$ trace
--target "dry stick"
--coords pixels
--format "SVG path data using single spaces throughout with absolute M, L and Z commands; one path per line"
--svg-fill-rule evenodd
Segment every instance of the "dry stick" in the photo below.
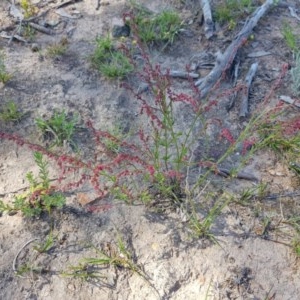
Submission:
M 245 117 L 249 114 L 249 108 L 248 110 L 249 105 L 248 101 L 249 97 L 249 92 L 251 84 L 255 75 L 257 71 L 258 65 L 258 63 L 253 63 L 250 68 L 246 76 L 245 83 L 246 81 L 246 86 L 242 97 L 240 111 L 239 116 L 240 118 Z
M 204 30 L 206 38 L 209 39 L 214 35 L 214 24 L 212 20 L 212 15 L 211 11 L 210 4 L 209 0 L 200 0 L 200 4 L 202 8 L 204 20 Z
M 190 72 L 184 71 L 171 70 L 168 75 L 170 75 L 170 76 L 175 78 L 176 77 L 186 79 L 193 78 L 195 79 L 199 78 L 199 74 L 197 73 Z
M 225 51 L 223 55 L 218 58 L 215 66 L 212 70 L 206 77 L 195 82 L 195 85 L 198 86 L 201 93 L 201 98 L 205 98 L 212 88 L 217 82 L 220 78 L 223 73 L 230 67 L 235 57 L 238 50 L 243 44 L 247 39 L 258 22 L 267 11 L 273 6 L 274 0 L 266 0 L 266 2 L 261 6 L 253 13 L 251 18 L 247 20 L 243 28 L 240 32 L 235 38 Z
M 35 238 L 33 239 L 32 239 L 25 243 L 18 252 L 13 261 L 12 267 L 14 272 L 17 273 L 16 264 L 16 262 L 20 254 L 25 247 L 36 240 L 39 240 L 39 238 Z M 21 276 L 19 277 L 25 278 L 27 277 Z
M 52 7 L 52 8 L 56 9 L 60 8 L 64 6 L 66 6 L 70 4 L 74 4 L 74 3 L 82 1 L 83 0 L 68 0 L 62 3 L 60 3 Z
M 97 3 L 96 10 L 99 10 L 101 5 L 101 0 L 97 0 Z
M 296 18 L 299 22 L 300 20 L 300 18 L 297 14 L 293 7 L 289 6 L 288 8 L 292 17 Z
M 200 75 L 197 73 L 184 71 L 176 70 L 170 70 L 169 72 L 165 72 L 164 75 L 166 76 L 170 76 L 176 78 L 188 79 L 191 78 L 195 79 L 199 78 Z M 145 83 L 143 83 L 139 86 L 138 90 L 138 94 L 142 94 L 143 93 L 149 89 L 149 85 Z
M 257 179 L 254 175 L 244 172 L 245 171 L 239 171 L 235 176 L 235 178 L 240 179 L 242 179 L 252 181 L 258 181 L 258 177 Z M 231 171 L 227 169 L 223 168 L 218 168 L 217 170 L 217 174 L 221 176 L 226 177 L 230 176 Z
M 300 196 L 300 192 L 299 190 L 297 191 L 291 192 L 280 194 L 281 193 L 275 194 L 271 194 L 267 196 L 264 197 L 264 199 L 273 200 L 275 200 L 279 198 L 288 197 L 295 197 Z
M 55 34 L 55 31 L 51 29 L 49 29 L 45 27 L 32 22 L 28 22 L 28 25 L 37 30 L 41 32 L 46 34 L 51 35 Z

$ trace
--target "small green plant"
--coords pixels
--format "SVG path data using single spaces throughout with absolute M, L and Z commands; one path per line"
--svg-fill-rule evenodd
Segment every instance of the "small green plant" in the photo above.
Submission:
M 107 136 L 103 137 L 102 143 L 103 142 L 107 150 L 113 153 L 117 154 L 121 152 L 122 150 L 122 142 L 123 144 L 125 140 L 130 134 L 131 133 L 127 133 L 125 134 L 122 128 L 119 124 L 116 124 L 116 125 L 112 127 L 107 129 Z
M 96 48 L 91 58 L 92 63 L 95 68 L 103 75 L 108 78 L 123 78 L 132 72 L 134 68 L 129 59 L 121 49 L 115 49 L 112 39 L 109 37 L 99 37 L 96 41 Z
M 24 277 L 25 274 L 39 274 L 41 273 L 41 269 L 36 267 L 31 264 L 27 263 L 20 265 L 17 271 L 16 272 L 17 275 L 21 277 Z
M 48 168 L 48 163 L 44 159 L 41 153 L 35 151 L 34 156 L 35 162 L 39 168 L 39 172 L 38 177 L 35 177 L 32 172 L 27 173 L 26 178 L 29 183 L 29 191 L 22 194 L 16 196 L 12 206 L 4 204 L 2 200 L 0 200 L 0 211 L 20 211 L 27 217 L 31 217 L 40 215 L 44 210 L 50 214 L 53 208 L 61 208 L 65 203 L 65 197 L 60 193 L 53 191 L 50 185 L 50 182 Z
M 299 259 L 300 257 L 300 239 L 299 237 L 295 239 L 294 240 L 292 243 L 292 247 L 294 251 L 294 252 Z
M 282 34 L 287 45 L 290 49 L 293 52 L 297 52 L 298 50 L 297 42 L 297 38 L 293 31 L 292 27 L 288 24 L 284 24 L 283 28 L 282 29 Z
M 298 155 L 300 144 L 300 134 L 298 130 L 300 126 L 298 119 L 291 119 L 285 122 L 275 122 L 262 124 L 258 130 L 261 139 L 259 143 L 257 143 L 257 147 L 262 148 L 268 148 L 279 154 L 281 158 L 285 158 L 289 161 L 293 161 Z
M 24 15 L 25 19 L 29 18 L 33 16 L 34 16 L 37 11 L 37 8 L 32 4 L 30 0 L 20 0 L 20 5 L 24 12 Z
M 135 26 L 138 35 L 142 42 L 146 43 L 173 43 L 175 39 L 183 25 L 182 21 L 177 13 L 173 11 L 164 11 L 156 15 L 144 10 L 139 7 L 135 6 L 135 11 L 134 16 L 131 23 L 130 22 L 131 26 Z
M 266 184 L 262 183 L 260 183 L 252 188 L 248 188 L 242 191 L 240 195 L 239 194 L 239 199 L 236 201 L 239 203 L 245 205 L 249 204 L 250 200 L 251 200 L 254 198 L 262 199 L 266 194 L 267 186 Z
M 94 278 L 106 278 L 105 273 L 103 273 L 104 268 L 110 266 L 115 267 L 121 269 L 128 269 L 146 279 L 144 272 L 135 264 L 133 260 L 132 255 L 127 249 L 125 244 L 122 238 L 118 234 L 118 239 L 116 245 L 109 243 L 105 246 L 105 250 L 100 250 L 93 246 L 96 253 L 96 257 L 92 258 L 85 258 L 76 266 L 71 266 L 68 271 L 63 273 L 63 276 L 82 278 L 82 279 L 87 280 Z
M 58 57 L 63 55 L 66 53 L 68 46 L 69 43 L 67 39 L 65 38 L 64 38 L 58 43 L 57 43 L 50 45 L 47 49 L 47 55 L 52 58 Z
M 46 239 L 43 243 L 38 243 L 32 248 L 35 250 L 39 252 L 40 253 L 47 253 L 53 247 L 55 239 L 55 235 L 54 237 L 52 230 L 48 235 Z
M 236 26 L 238 19 L 239 19 L 244 16 L 249 14 L 253 11 L 254 7 L 252 2 L 254 1 L 250 0 L 241 0 L 243 1 L 235 0 L 223 0 L 220 4 L 219 3 L 214 11 L 214 17 L 216 21 L 222 24 L 227 23 L 229 24 L 228 28 L 229 30 L 233 30 Z
M 192 212 L 190 215 L 189 225 L 192 231 L 192 235 L 197 238 L 207 238 L 214 242 L 214 243 L 218 243 L 218 242 L 215 237 L 211 231 L 211 228 L 216 219 L 220 214 L 225 206 L 233 200 L 232 196 L 227 194 L 223 194 L 225 195 L 220 195 L 220 197 L 209 210 L 205 217 L 204 216 L 202 220 L 200 220 L 196 211 L 194 205 L 192 205 Z
M 3 107 L 0 112 L 0 119 L 1 119 L 6 122 L 17 122 L 21 120 L 24 115 L 24 114 L 19 111 L 15 102 L 11 101 L 8 101 Z
M 4 55 L 1 51 L 0 54 L 0 82 L 4 83 L 4 84 L 9 81 L 12 77 L 13 76 L 6 71 L 6 67 L 4 61 Z
M 30 41 L 34 41 L 34 39 L 36 35 L 36 30 L 29 25 L 27 24 L 25 24 L 22 28 L 22 34 L 26 39 Z
M 49 140 L 54 142 L 50 146 L 63 146 L 66 142 L 74 146 L 73 138 L 76 130 L 76 126 L 78 123 L 78 117 L 70 117 L 63 111 L 61 112 L 55 112 L 52 117 L 47 120 L 40 118 L 36 118 L 36 125 L 41 131 L 45 139 Z

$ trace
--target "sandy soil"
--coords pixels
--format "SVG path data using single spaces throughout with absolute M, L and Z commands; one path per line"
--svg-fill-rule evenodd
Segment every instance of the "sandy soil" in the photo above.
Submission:
M 283 221 L 300 213 L 299 196 L 271 199 L 253 200 L 245 206 L 233 202 L 224 208 L 211 230 L 218 243 L 213 243 L 206 239 L 194 239 L 184 219 L 178 212 L 169 210 L 162 214 L 141 205 L 131 206 L 111 199 L 100 203 L 97 211 L 89 212 L 82 203 L 84 197 L 96 198 L 95 193 L 91 187 L 85 186 L 68 194 L 66 207 L 50 216 L 27 220 L 20 214 L 11 215 L 4 213 L 0 218 L 0 300 L 17 299 L 169 299 L 176 300 L 187 299 L 300 299 L 300 263 L 292 249 L 291 244 L 296 234 L 294 229 Z M 117 123 L 128 132 L 136 123 L 137 108 L 133 96 L 116 80 L 106 80 L 92 68 L 88 59 L 95 49 L 95 37 L 110 33 L 114 25 L 122 24 L 122 14 L 128 7 L 123 0 L 102 1 L 97 11 L 97 0 L 84 0 L 65 6 L 64 10 L 75 18 L 60 17 L 52 8 L 43 19 L 49 22 L 63 21 L 55 29 L 56 35 L 36 33 L 32 42 L 25 43 L 14 40 L 8 45 L 8 40 L 0 37 L 0 47 L 3 51 L 8 72 L 13 74 L 12 79 L 0 88 L 1 104 L 13 99 L 27 117 L 14 126 L 1 121 L 1 131 L 20 134 L 35 142 L 41 141 L 41 137 L 36 136 L 34 118 L 50 116 L 55 109 L 64 109 L 70 113 L 78 113 L 82 121 L 91 120 L 96 128 L 107 128 Z M 250 111 L 254 111 L 279 75 L 283 63 L 293 63 L 293 57 L 283 41 L 281 27 L 286 21 L 299 31 L 296 18 L 292 18 L 287 8 L 274 8 L 260 23 L 254 33 L 255 39 L 243 48 L 241 69 L 242 78 L 253 61 L 259 61 L 259 70 L 254 85 Z M 164 68 L 184 69 L 194 55 L 202 51 L 213 53 L 224 50 L 232 37 L 219 26 L 212 41 L 206 41 L 201 24 L 201 10 L 197 1 L 155 1 L 138 1 L 154 11 L 159 11 L 162 7 L 176 9 L 186 21 L 188 34 L 181 34 L 175 43 L 162 52 L 155 48 L 151 49 L 152 59 Z M 37 171 L 31 151 L 17 146 L 7 141 L 0 141 L 0 196 L 3 201 L 10 202 L 16 194 L 28 185 L 24 178 L 28 171 Z M 83 258 L 95 257 L 96 253 L 89 245 L 118 252 L 117 242 L 121 235 L 136 264 L 146 275 L 146 279 L 131 270 L 111 267 L 98 270 L 103 276 L 86 280 L 64 276 L 72 266 L 77 266 Z M 262 152 L 250 160 L 244 169 L 256 176 L 260 182 L 267 183 L 270 193 L 299 191 L 299 184 L 293 172 L 283 165 L 272 152 Z M 211 114 L 237 132 L 244 124 L 238 117 L 238 105 L 228 113 L 225 106 L 229 100 L 225 97 Z M 237 195 L 245 188 L 253 187 L 256 183 L 235 179 L 223 179 L 216 176 L 212 180 L 212 186 L 221 191 L 226 190 Z M 15 24 L 9 13 L 10 2 L 3 0 L 0 4 L 0 29 L 11 33 Z M 69 42 L 67 52 L 61 57 L 49 58 L 46 54 L 47 47 L 66 37 Z M 53 246 L 47 253 L 40 253 L 33 249 L 35 244 L 46 239 L 50 231 L 56 237 Z M 31 239 L 39 239 L 25 247 L 17 258 L 16 267 L 26 264 L 31 266 L 31 270 L 19 276 L 13 270 L 13 262 L 22 246 Z M 277 103 L 279 94 L 291 95 L 288 75 L 270 102 Z M 83 130 L 78 137 L 79 147 L 90 149 Z M 174 84 L 180 90 L 189 89 L 186 81 L 178 79 Z M 189 116 L 189 111 L 183 107 L 180 117 L 183 127 Z M 224 164 L 237 163 L 242 158 L 236 153 Z M 269 55 L 252 58 L 248 55 L 268 50 Z M 215 149 L 221 149 L 227 146 L 223 141 L 216 139 Z M 53 7 L 59 1 L 49 1 L 43 9 Z M 31 51 L 33 42 L 38 45 L 39 51 Z M 217 137 L 216 129 L 212 126 L 211 135 Z M 266 219 L 270 222 L 266 231 Z M 203 76 L 208 70 L 201 70 Z M 37 4 L 45 1 L 32 1 Z

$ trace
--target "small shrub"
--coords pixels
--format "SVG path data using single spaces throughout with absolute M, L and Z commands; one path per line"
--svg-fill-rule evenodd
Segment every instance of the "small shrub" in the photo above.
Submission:
M 294 52 L 298 51 L 297 40 L 296 36 L 293 31 L 292 27 L 288 24 L 284 24 L 283 28 L 282 29 L 282 33 L 285 41 L 288 47 Z
M 241 0 L 243 1 L 235 0 L 224 0 L 219 4 L 217 5 L 214 11 L 214 17 L 216 21 L 222 24 L 226 23 L 230 24 L 228 28 L 231 30 L 234 29 L 237 23 L 238 19 L 239 19 L 244 16 L 249 14 L 253 11 L 254 7 L 252 2 L 254 1 L 250 0 Z
M 12 77 L 13 76 L 6 71 L 6 67 L 4 63 L 4 54 L 0 52 L 0 82 L 4 83 L 4 84 L 9 81 Z
M 123 78 L 132 72 L 134 68 L 129 59 L 121 49 L 115 49 L 112 39 L 108 37 L 101 37 L 96 40 L 96 48 L 91 58 L 92 63 L 95 68 L 103 75 L 108 78 Z
M 66 53 L 68 46 L 69 43 L 67 39 L 65 38 L 64 38 L 58 43 L 57 43 L 50 45 L 47 49 L 47 56 L 53 58 L 64 55 Z
M 19 111 L 16 104 L 12 101 L 8 101 L 1 110 L 0 113 L 0 119 L 6 122 L 17 122 L 21 120 L 24 115 L 24 114 Z
M 20 5 L 24 12 L 24 17 L 25 19 L 29 18 L 33 16 L 37 13 L 38 9 L 32 4 L 30 0 L 20 0 Z
M 296 256 L 299 258 L 300 258 L 300 239 L 299 237 L 295 239 L 294 240 L 292 243 L 292 247 Z
M 132 255 L 127 248 L 125 243 L 120 235 L 118 233 L 117 243 L 108 243 L 109 247 L 105 247 L 108 249 L 99 249 L 93 246 L 92 247 L 95 251 L 95 256 L 90 258 L 86 258 L 82 259 L 80 263 L 76 266 L 71 266 L 68 271 L 61 274 L 66 277 L 71 277 L 80 278 L 84 280 L 89 280 L 95 278 L 106 278 L 104 271 L 110 267 L 118 268 L 119 270 L 126 269 L 132 271 L 147 280 L 147 277 L 139 266 L 135 264 L 134 260 Z
M 136 27 L 137 34 L 140 39 L 143 43 L 173 43 L 180 30 L 182 27 L 182 22 L 179 16 L 176 12 L 172 11 L 164 11 L 159 14 L 155 15 L 140 9 L 135 9 L 135 12 L 129 24 Z
M 48 163 L 44 159 L 41 153 L 35 151 L 34 156 L 35 162 L 39 168 L 39 172 L 38 177 L 35 177 L 32 172 L 27 173 L 26 178 L 29 184 L 29 189 L 26 193 L 20 194 L 16 196 L 12 206 L 4 204 L 3 201 L 0 201 L 0 211 L 8 211 L 12 212 L 16 211 L 20 211 L 27 217 L 39 216 L 43 211 L 50 213 L 53 208 L 61 208 L 65 203 L 65 198 L 63 194 L 54 191 L 50 184 L 48 169 Z
M 74 146 L 73 137 L 76 130 L 76 126 L 78 123 L 78 117 L 68 117 L 64 111 L 61 112 L 55 112 L 51 118 L 47 120 L 40 118 L 36 118 L 36 124 L 42 133 L 45 138 L 50 140 L 50 141 L 54 140 L 51 146 L 63 146 L 65 142 Z

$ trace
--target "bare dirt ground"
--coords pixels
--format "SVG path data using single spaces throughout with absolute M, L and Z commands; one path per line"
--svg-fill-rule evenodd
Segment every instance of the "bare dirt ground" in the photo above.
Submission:
M 212 231 L 219 244 L 212 243 L 205 239 L 193 239 L 187 225 L 176 211 L 157 213 L 141 205 L 131 206 L 119 201 L 102 202 L 96 212 L 89 212 L 81 205 L 83 194 L 92 199 L 96 197 L 91 187 L 84 187 L 68 195 L 66 208 L 54 212 L 52 216 L 26 220 L 21 214 L 10 215 L 5 213 L 0 217 L 0 299 L 173 299 L 300 299 L 300 263 L 290 245 L 295 237 L 295 230 L 283 221 L 300 213 L 299 196 L 253 201 L 244 206 L 234 203 L 225 207 L 213 226 Z M 122 24 L 122 14 L 128 7 L 123 0 L 102 1 L 97 11 L 97 0 L 85 0 L 72 3 L 63 9 L 74 18 L 60 16 L 51 9 L 43 19 L 50 23 L 61 21 L 55 30 L 56 35 L 48 35 L 38 32 L 33 37 L 34 41 L 27 43 L 14 40 L 9 44 L 7 39 L 0 37 L 0 48 L 4 52 L 7 71 L 13 75 L 12 79 L 0 88 L 0 104 L 13 99 L 26 114 L 26 118 L 14 125 L 0 121 L 1 131 L 20 134 L 38 143 L 33 119 L 43 116 L 48 116 L 57 109 L 79 114 L 82 120 L 92 120 L 96 128 L 110 127 L 119 122 L 128 131 L 135 122 L 137 109 L 132 95 L 115 80 L 106 80 L 91 67 L 89 57 L 94 51 L 96 37 L 111 32 L 114 25 Z M 282 63 L 293 64 L 293 58 L 283 39 L 281 31 L 282 25 L 286 21 L 299 32 L 298 20 L 291 17 L 288 8 L 279 7 L 272 10 L 262 19 L 254 32 L 254 40 L 243 47 L 241 70 L 243 77 L 252 62 L 257 61 L 259 65 L 258 73 L 254 81 L 250 111 L 254 111 L 281 72 Z M 201 9 L 198 1 L 138 1 L 157 13 L 163 8 L 171 8 L 177 10 L 185 21 L 188 34 L 180 34 L 178 39 L 163 52 L 154 48 L 150 52 L 154 62 L 161 64 L 162 68 L 184 69 L 195 54 L 205 51 L 212 53 L 224 50 L 234 35 L 218 25 L 215 38 L 206 41 L 201 24 Z M 112 267 L 101 270 L 103 277 L 91 278 L 85 281 L 80 278 L 62 276 L 72 266 L 77 266 L 82 258 L 95 257 L 95 250 L 88 246 L 115 248 L 119 235 L 123 237 L 126 246 L 132 254 L 134 262 L 143 269 L 146 279 L 130 270 Z M 0 196 L 3 201 L 11 202 L 16 193 L 26 187 L 25 175 L 29 171 L 37 172 L 31 151 L 17 146 L 7 141 L 0 141 Z M 245 169 L 258 178 L 260 182 L 267 183 L 270 193 L 299 191 L 299 184 L 293 172 L 283 165 L 273 153 L 265 151 L 250 159 Z M 29 244 L 18 256 L 17 267 L 27 263 L 32 269 L 18 277 L 12 266 L 18 252 L 26 242 L 36 238 L 44 241 L 51 230 L 56 238 L 53 247 L 46 253 L 39 253 L 33 249 L 34 243 Z M 214 111 L 215 117 L 237 131 L 244 123 L 238 119 L 238 106 L 227 113 L 227 98 L 221 100 Z M 219 179 L 217 175 L 213 182 L 216 188 L 236 193 L 256 183 L 234 179 Z M 0 29 L 11 33 L 15 24 L 9 13 L 9 1 L 0 1 Z M 46 50 L 49 45 L 59 42 L 63 38 L 67 38 L 69 42 L 66 53 L 62 56 L 54 58 L 47 57 Z M 270 102 L 278 103 L 278 95 L 290 95 L 290 79 L 288 75 Z M 89 147 L 84 130 L 78 138 L 79 147 Z M 175 86 L 185 90 L 188 86 L 185 80 L 176 79 Z M 270 54 L 253 58 L 250 54 L 266 51 Z M 224 147 L 221 140 L 216 139 L 215 149 Z M 50 8 L 60 1 L 48 1 L 45 8 Z M 182 123 L 188 118 L 188 111 L 183 110 Z M 237 152 L 231 159 L 232 164 L 240 159 Z M 31 51 L 33 42 L 39 46 L 38 52 Z M 237 32 L 244 24 L 237 24 Z M 290 111 L 293 116 L 300 111 Z M 32 1 L 37 4 L 47 1 Z

